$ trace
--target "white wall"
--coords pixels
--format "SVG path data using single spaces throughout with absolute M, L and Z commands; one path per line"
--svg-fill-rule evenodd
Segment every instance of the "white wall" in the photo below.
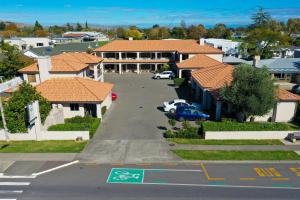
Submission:
M 207 54 L 205 55 L 216 60 L 222 63 L 223 61 L 223 54 Z
M 68 73 L 55 73 L 51 72 L 50 77 L 53 78 L 62 78 L 77 77 L 83 77 L 83 72 L 77 73 L 70 73 L 72 72 Z
M 205 133 L 205 139 L 208 140 L 233 140 L 237 139 L 240 140 L 247 139 L 251 140 L 251 139 L 255 140 L 266 139 L 282 139 L 286 138 L 289 133 L 292 133 L 296 131 L 229 131 L 211 132 L 209 131 Z
M 112 102 L 112 97 L 111 99 L 112 92 L 110 92 L 101 104 L 101 108 L 102 107 L 106 106 L 107 107 L 107 111 L 111 106 Z
M 49 38 L 43 37 L 17 37 L 19 38 L 6 39 L 5 42 L 10 44 L 18 46 L 19 49 L 22 50 L 22 45 L 25 45 L 26 49 L 25 47 L 26 50 L 30 49 L 30 47 L 36 48 L 41 47 L 46 47 L 50 46 L 51 40 Z M 42 46 L 37 46 L 37 43 L 41 43 L 44 45 Z
M 84 117 L 84 106 L 83 104 L 79 104 L 79 111 L 71 111 L 70 106 L 70 104 L 62 104 L 63 106 L 64 118 L 70 118 L 78 116 L 80 116 Z
M 279 122 L 288 122 L 292 121 L 293 118 L 295 114 L 297 103 L 295 102 L 279 102 L 278 104 L 277 102 L 277 107 L 276 120 L 274 121 Z
M 10 80 L 0 84 L 0 92 L 4 92 L 4 91 L 14 87 L 24 82 L 23 81 L 20 77 L 16 77 Z
M 75 139 L 80 137 L 81 138 L 84 140 L 89 140 L 89 131 L 41 131 L 38 137 L 40 141 L 41 140 L 75 140 Z M 35 133 L 34 132 L 32 133 L 18 133 L 10 134 L 9 132 L 9 139 L 12 141 L 32 141 L 36 140 L 37 137 Z M 2 128 L 0 131 L 0 141 L 2 141 L 6 140 L 5 136 L 4 131 Z

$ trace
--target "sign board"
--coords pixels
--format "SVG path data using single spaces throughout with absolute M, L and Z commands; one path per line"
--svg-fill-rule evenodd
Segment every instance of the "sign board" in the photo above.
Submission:
M 33 125 L 34 124 L 36 119 L 37 119 L 37 111 L 34 104 L 36 103 L 34 102 L 33 102 L 29 104 L 25 107 L 26 115 L 26 120 L 29 125 Z
M 112 168 L 112 169 L 109 176 L 107 180 L 107 183 L 126 183 L 137 184 L 141 184 L 143 183 L 144 175 L 144 170 L 142 169 L 138 169 L 116 168 Z

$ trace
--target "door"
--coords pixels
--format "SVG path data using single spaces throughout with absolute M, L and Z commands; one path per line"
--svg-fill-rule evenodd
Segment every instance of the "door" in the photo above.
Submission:
M 97 113 L 96 111 L 97 107 L 96 109 L 96 104 L 84 104 L 85 117 L 86 116 L 88 116 L 97 117 Z

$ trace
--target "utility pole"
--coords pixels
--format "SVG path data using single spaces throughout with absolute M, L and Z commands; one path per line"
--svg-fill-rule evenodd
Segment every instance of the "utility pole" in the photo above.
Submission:
M 4 130 L 6 141 L 7 142 L 9 142 L 10 141 L 7 127 L 4 113 L 4 110 L 2 102 L 2 98 L 0 96 L 0 107 L 2 119 L 2 123 L 3 123 Z

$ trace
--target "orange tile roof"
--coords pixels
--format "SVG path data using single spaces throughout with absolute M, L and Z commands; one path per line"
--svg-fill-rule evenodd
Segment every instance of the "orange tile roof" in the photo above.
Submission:
M 80 71 L 85 68 L 90 64 L 95 64 L 101 62 L 103 59 L 93 55 L 82 52 L 73 52 L 71 53 L 64 53 L 54 56 L 51 57 L 52 67 L 51 72 L 75 72 Z M 38 63 L 34 63 L 18 71 L 21 73 L 38 73 Z
M 115 40 L 107 44 L 96 49 L 94 51 L 103 52 L 137 52 L 135 51 L 148 52 L 158 51 L 165 52 L 173 52 L 177 51 L 181 53 L 210 53 L 214 54 L 216 53 L 220 54 L 224 52 L 216 48 L 214 48 L 208 45 L 199 45 L 199 43 L 195 40 Z
M 76 78 L 56 78 L 48 80 L 36 86 L 37 91 L 41 93 L 41 95 L 51 102 L 100 102 L 104 100 L 111 91 L 114 85 L 109 83 L 105 83 L 96 81 L 91 79 L 75 77 Z
M 202 54 L 198 54 L 191 58 L 183 61 L 179 63 L 176 64 L 179 69 L 198 69 L 215 66 L 220 65 L 222 65 L 222 63 L 208 56 Z
M 277 98 L 282 101 L 300 101 L 300 96 L 292 93 L 286 90 L 279 88 L 277 94 Z
M 173 61 L 170 60 L 149 60 L 151 59 L 147 60 L 115 60 L 105 59 L 104 58 L 103 63 L 168 63 Z

